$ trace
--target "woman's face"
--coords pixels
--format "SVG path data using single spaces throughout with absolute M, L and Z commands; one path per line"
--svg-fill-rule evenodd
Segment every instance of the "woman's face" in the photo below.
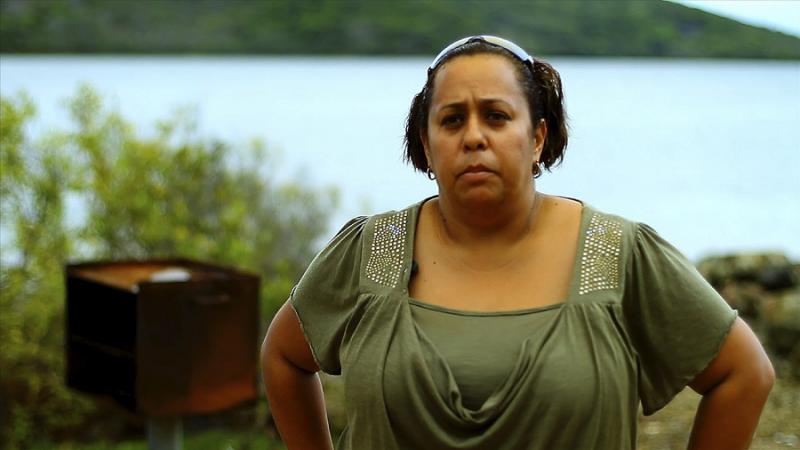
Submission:
M 514 65 L 503 56 L 491 54 L 479 54 L 455 57 L 440 68 L 436 75 L 427 127 L 427 134 L 423 133 L 422 139 L 429 166 L 436 175 L 440 194 L 449 196 L 463 204 L 475 205 L 501 202 L 532 193 L 532 166 L 539 158 L 546 132 L 544 122 L 533 129 L 527 100 L 517 79 Z

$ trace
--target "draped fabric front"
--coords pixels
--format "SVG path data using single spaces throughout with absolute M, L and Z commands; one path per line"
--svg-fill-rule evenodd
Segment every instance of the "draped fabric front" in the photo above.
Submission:
M 337 444 L 338 449 L 581 449 L 635 449 L 638 404 L 648 415 L 661 408 L 715 357 L 736 315 L 682 255 L 648 226 L 603 213 L 584 203 L 579 246 L 568 295 L 565 302 L 531 311 L 531 329 L 516 338 L 516 359 L 499 383 L 489 385 L 489 395 L 480 406 L 465 406 L 458 382 L 441 350 L 415 320 L 407 288 L 413 256 L 414 232 L 421 202 L 404 210 L 350 221 L 314 260 L 290 296 L 320 369 L 344 377 L 348 426 Z M 492 315 L 490 322 L 473 333 L 504 333 L 502 315 Z M 448 354 L 468 354 L 471 348 L 453 349 L 459 342 L 448 342 Z

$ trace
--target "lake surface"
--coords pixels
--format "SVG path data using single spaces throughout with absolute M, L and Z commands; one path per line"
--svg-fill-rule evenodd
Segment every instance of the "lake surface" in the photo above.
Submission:
M 572 132 L 564 164 L 536 181 L 542 192 L 579 198 L 600 209 L 650 224 L 692 259 L 711 254 L 744 251 L 778 250 L 800 259 L 800 62 L 551 58 L 562 75 Z M 39 117 L 31 132 L 69 125 L 62 100 L 73 95 L 81 82 L 89 83 L 142 132 L 150 133 L 155 122 L 186 106 L 197 108 L 201 133 L 239 144 L 260 136 L 279 156 L 282 178 L 299 177 L 317 186 L 339 186 L 342 202 L 330 225 L 331 234 L 350 216 L 402 208 L 436 192 L 434 183 L 401 162 L 404 121 L 412 96 L 423 86 L 428 58 L 160 57 L 0 56 L 0 91 L 4 97 L 25 89 L 38 105 Z

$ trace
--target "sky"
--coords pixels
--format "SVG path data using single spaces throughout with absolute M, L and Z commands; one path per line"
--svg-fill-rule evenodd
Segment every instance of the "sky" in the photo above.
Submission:
M 800 0 L 669 0 L 671 1 L 695 8 L 704 10 L 718 15 L 728 17 L 747 24 L 768 28 L 800 37 Z

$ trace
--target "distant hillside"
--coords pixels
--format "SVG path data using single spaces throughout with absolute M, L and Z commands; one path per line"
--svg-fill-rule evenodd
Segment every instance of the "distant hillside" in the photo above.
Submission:
M 433 54 L 446 44 L 461 36 L 475 34 L 495 34 L 511 38 L 537 55 L 562 55 L 800 59 L 800 38 L 743 24 L 711 14 L 666 1 L 621 0 L 513 1 L 432 0 L 428 1 L 358 1 L 154 0 L 0 0 L 0 52 L 7 53 L 183 53 L 208 54 L 346 54 L 375 55 Z

